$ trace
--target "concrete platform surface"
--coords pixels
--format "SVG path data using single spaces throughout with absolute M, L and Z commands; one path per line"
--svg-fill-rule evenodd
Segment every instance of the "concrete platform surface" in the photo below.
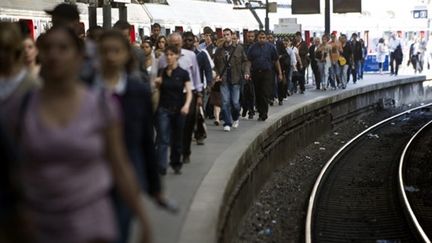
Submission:
M 181 175 L 174 175 L 170 169 L 167 175 L 163 178 L 166 195 L 171 199 L 177 202 L 181 211 L 177 214 L 171 214 L 159 208 L 146 198 L 145 202 L 149 213 L 153 231 L 154 243 L 175 243 L 180 241 L 180 236 L 189 210 L 194 197 L 204 178 L 208 173 L 215 161 L 219 159 L 227 149 L 233 146 L 239 146 L 239 152 L 243 150 L 244 139 L 251 139 L 246 136 L 241 136 L 248 132 L 249 137 L 259 133 L 263 129 L 265 128 L 267 123 L 287 112 L 294 106 L 298 107 L 309 101 L 327 97 L 335 95 L 345 91 L 345 90 L 330 90 L 324 91 L 315 89 L 310 80 L 305 94 L 295 94 L 287 98 L 282 106 L 277 105 L 270 107 L 269 118 L 266 122 L 260 122 L 256 120 L 257 116 L 252 120 L 241 118 L 239 129 L 232 129 L 231 132 L 224 132 L 222 126 L 214 126 L 212 120 L 207 120 L 208 137 L 205 141 L 205 145 L 199 146 L 193 143 L 192 148 L 191 163 L 184 165 Z M 365 79 L 357 81 L 357 84 L 349 83 L 346 90 L 354 90 L 355 89 L 377 83 L 384 83 L 398 79 L 413 77 L 408 75 L 392 76 L 385 74 L 381 75 L 375 74 L 365 74 Z M 135 228 L 131 242 L 135 241 L 137 231 Z M 219 193 L 223 193 L 223 191 L 209 191 L 208 194 Z M 217 217 L 214 215 L 208 215 L 208 217 Z

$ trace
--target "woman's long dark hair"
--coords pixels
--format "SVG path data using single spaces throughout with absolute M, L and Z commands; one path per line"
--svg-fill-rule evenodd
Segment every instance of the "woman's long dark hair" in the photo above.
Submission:
M 125 66 L 126 71 L 129 73 L 133 71 L 135 69 L 136 65 L 135 58 L 132 52 L 132 46 L 129 41 L 120 31 L 116 30 L 106 30 L 101 36 L 99 40 L 99 44 L 100 43 L 107 39 L 115 39 L 121 42 L 122 44 L 127 50 L 129 54 L 129 58 Z
M 155 49 L 159 49 L 159 45 L 158 45 L 161 40 L 164 39 L 165 41 L 165 46 L 167 46 L 167 38 L 164 36 L 159 36 L 155 44 Z M 163 49 L 162 51 L 164 51 Z

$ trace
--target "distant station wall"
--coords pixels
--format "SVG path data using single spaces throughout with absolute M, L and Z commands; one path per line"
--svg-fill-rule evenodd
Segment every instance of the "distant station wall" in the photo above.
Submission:
M 257 126 L 249 130 L 239 138 L 239 143 L 231 147 L 221 154 L 201 184 L 192 203 L 182 230 L 179 242 L 183 243 L 214 242 L 230 242 L 237 235 L 239 223 L 258 194 L 262 186 L 268 179 L 273 171 L 322 134 L 330 131 L 336 125 L 348 119 L 369 113 L 376 109 L 386 99 L 393 99 L 398 104 L 417 102 L 432 99 L 432 81 L 425 80 L 425 76 L 417 76 L 366 86 L 356 89 L 346 91 L 330 97 L 314 99 L 302 104 L 294 106 L 269 118 L 265 126 Z

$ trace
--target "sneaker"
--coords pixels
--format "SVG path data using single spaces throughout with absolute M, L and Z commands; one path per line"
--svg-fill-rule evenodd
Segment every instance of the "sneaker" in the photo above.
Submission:
M 230 126 L 224 126 L 224 129 L 222 129 L 226 132 L 230 132 L 231 129 Z
M 236 129 L 237 128 L 239 127 L 239 120 L 235 120 L 237 121 L 234 121 L 232 127 Z
M 214 125 L 217 126 L 221 125 L 220 124 L 220 121 L 216 120 L 215 122 L 214 120 Z
M 279 101 L 279 106 L 282 106 L 283 105 L 283 101 Z

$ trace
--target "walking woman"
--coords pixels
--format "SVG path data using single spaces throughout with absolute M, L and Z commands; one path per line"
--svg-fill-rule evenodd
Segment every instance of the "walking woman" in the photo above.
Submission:
M 64 27 L 54 27 L 46 33 L 39 46 L 41 61 L 41 76 L 45 82 L 42 88 L 27 95 L 26 104 L 21 106 L 22 117 L 18 131 L 20 131 L 19 141 L 22 146 L 26 162 L 22 170 L 22 176 L 25 202 L 36 230 L 36 242 L 89 243 L 116 242 L 118 233 L 110 192 L 114 185 L 141 223 L 145 242 L 149 242 L 150 234 L 147 219 L 136 178 L 132 172 L 122 140 L 123 134 L 118 108 L 112 100 L 101 92 L 89 90 L 78 78 L 84 55 L 84 45 L 72 29 Z
M 156 42 L 155 47 L 155 51 L 154 49 L 155 55 L 155 57 L 158 58 L 164 53 L 165 48 L 167 44 L 167 38 L 164 36 L 159 36 Z
M 156 123 L 157 135 L 157 153 L 159 161 L 160 174 L 166 175 L 168 164 L 168 150 L 170 147 L 170 164 L 176 174 L 179 174 L 182 166 L 181 156 L 182 152 L 183 131 L 184 129 L 186 116 L 189 112 L 189 108 L 192 100 L 192 84 L 188 72 L 178 66 L 178 61 L 180 49 L 173 45 L 168 45 L 165 50 L 166 59 L 168 66 L 160 71 L 159 77 L 156 81 L 156 86 L 160 91 L 160 97 Z M 187 91 L 185 95 L 183 91 Z
M 382 74 L 383 69 L 383 65 L 385 61 L 387 52 L 387 49 L 384 42 L 384 38 L 380 38 L 377 46 L 377 50 L 376 59 L 378 63 L 379 67 L 379 74 Z
M 111 30 L 102 34 L 99 41 L 99 48 L 101 68 L 101 72 L 96 79 L 96 85 L 107 91 L 118 100 L 121 106 L 124 136 L 127 153 L 132 163 L 134 171 L 139 181 L 141 188 L 145 191 L 159 203 L 163 203 L 164 201 L 162 194 L 153 139 L 153 116 L 150 87 L 147 82 L 142 82 L 133 75 L 130 75 L 134 68 L 135 63 L 133 57 L 131 44 L 119 31 Z M 120 231 L 121 235 L 119 243 L 124 243 L 128 242 L 128 236 L 132 219 L 131 213 L 119 196 L 115 191 L 114 197 L 117 216 L 120 227 Z
M 39 83 L 26 66 L 26 56 L 21 31 L 16 23 L 0 22 L 0 110 L 4 115 L 4 117 L 8 117 L 15 109 L 17 107 L 21 97 L 31 89 L 38 87 Z
M 37 62 L 38 50 L 35 41 L 29 36 L 24 39 L 23 43 L 24 49 L 25 64 L 30 74 L 33 78 L 37 79 L 39 76 L 40 66 Z
M 361 66 L 359 69 L 359 75 L 358 79 L 363 79 L 363 77 L 365 66 L 365 62 L 367 58 L 368 52 L 367 48 L 363 39 L 360 39 L 359 41 L 361 45 L 362 49 L 362 53 Z
M 151 98 L 153 110 L 154 111 L 157 109 L 159 97 L 159 93 L 158 91 L 155 87 L 155 79 L 157 78 L 158 72 L 158 60 L 155 55 L 155 52 L 153 52 L 153 46 L 150 40 L 144 40 L 141 44 L 140 46 L 143 51 L 146 58 L 145 59 L 145 67 L 147 71 L 152 94 L 152 98 Z
M 323 35 L 322 38 L 322 43 L 321 43 L 316 51 L 315 56 L 316 59 L 318 64 L 321 80 L 321 84 L 322 90 L 326 90 L 328 85 L 329 74 L 329 70 L 331 66 L 330 55 L 331 51 L 331 47 L 328 43 L 329 39 L 328 35 Z

